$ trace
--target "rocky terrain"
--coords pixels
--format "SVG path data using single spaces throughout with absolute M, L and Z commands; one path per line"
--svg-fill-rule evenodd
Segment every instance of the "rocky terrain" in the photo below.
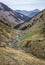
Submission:
M 5 24 L 6 24 L 10 26 L 14 27 L 18 24 L 28 21 L 30 18 L 22 14 L 20 14 L 15 11 L 15 12 L 7 6 L 5 4 L 1 3 L 0 4 L 0 20 L 3 20 Z M 26 19 L 25 20 L 25 18 L 26 18 Z

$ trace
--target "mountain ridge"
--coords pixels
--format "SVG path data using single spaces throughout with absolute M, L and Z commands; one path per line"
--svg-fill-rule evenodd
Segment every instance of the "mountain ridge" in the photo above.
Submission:
M 21 13 L 31 18 L 32 17 L 36 15 L 36 14 L 40 12 L 40 10 L 38 9 L 36 9 L 31 11 L 21 10 L 16 10 L 16 12 Z
M 40 15 L 41 18 L 41 15 L 40 14 L 42 13 L 43 11 L 45 11 L 45 9 L 35 15 L 35 16 L 32 17 L 29 22 L 26 22 L 26 23 L 22 24 L 22 26 L 25 26 L 25 25 L 27 26 L 28 25 L 28 23 L 30 24 L 30 21 L 33 21 L 33 19 L 36 19 L 36 17 L 39 18 L 38 15 Z M 36 22 L 35 21 L 33 23 Z M 21 29 L 21 26 L 20 26 Z M 37 19 L 38 20 L 38 19 Z M 27 25 L 26 24 L 27 24 Z

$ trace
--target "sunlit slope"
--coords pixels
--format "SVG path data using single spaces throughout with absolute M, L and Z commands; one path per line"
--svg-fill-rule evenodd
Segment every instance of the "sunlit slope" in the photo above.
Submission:
M 31 19 L 28 23 L 26 23 L 24 25 L 22 25 L 22 28 L 19 29 L 23 30 L 24 34 L 22 37 L 20 42 L 16 43 L 16 47 L 18 47 L 25 50 L 26 52 L 32 53 L 34 55 L 38 57 L 45 59 L 45 10 L 44 10 Z M 26 27 L 27 26 L 27 27 Z M 26 28 L 25 27 L 26 27 Z
M 27 54 L 24 52 L 20 50 L 16 50 L 15 48 L 15 50 L 11 48 L 7 47 L 8 48 L 0 48 L 0 65 L 45 65 L 45 62 L 44 61 L 32 56 L 32 55 Z
M 19 29 L 24 30 L 29 29 L 35 26 L 35 25 L 38 26 L 44 23 L 45 21 L 45 9 L 33 17 L 30 21 L 25 23 L 21 25 Z M 37 25 L 37 23 L 38 23 L 38 24 Z

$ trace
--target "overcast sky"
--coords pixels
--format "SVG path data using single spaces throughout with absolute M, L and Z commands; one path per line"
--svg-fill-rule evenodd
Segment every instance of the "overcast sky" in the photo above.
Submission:
M 1 2 L 7 5 L 14 10 L 29 10 L 40 9 L 41 10 L 45 8 L 45 0 L 0 0 L 0 2 Z

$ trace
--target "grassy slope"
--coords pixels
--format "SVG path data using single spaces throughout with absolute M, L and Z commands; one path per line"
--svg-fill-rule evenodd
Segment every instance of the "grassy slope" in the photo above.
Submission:
M 20 50 L 16 50 L 15 48 L 15 50 L 11 48 L 7 47 L 5 48 L 0 48 L 0 65 L 45 65 L 45 62 L 42 60 L 35 57 L 31 55 L 27 54 L 24 52 Z
M 25 30 L 24 33 L 26 33 L 22 36 L 21 41 L 16 43 L 16 47 L 19 47 L 21 49 L 25 50 L 25 51 L 22 51 L 22 50 L 16 50 L 16 49 L 15 50 L 11 48 L 7 47 L 5 48 L 0 47 L 0 65 L 45 65 L 45 38 L 44 38 L 44 32 L 43 32 L 44 30 L 43 29 L 45 29 L 45 27 L 43 27 L 44 23 L 42 23 L 42 18 L 40 18 L 40 22 L 38 20 L 37 23 L 34 25 L 29 30 Z M 0 43 L 2 44 L 2 43 L 5 43 L 6 41 L 12 40 L 14 36 L 15 37 L 15 35 L 19 32 L 11 28 L 6 25 L 0 22 Z M 25 51 L 28 52 L 32 53 L 32 54 L 25 53 Z M 40 59 L 38 58 L 37 57 L 40 57 Z M 30 22 L 27 25 L 30 24 Z M 40 41 L 40 39 L 43 39 Z M 44 18 L 45 16 L 43 16 Z M 34 57 L 33 55 L 35 55 Z M 37 56 L 36 58 L 35 56 Z M 42 57 L 43 59 L 41 59 Z M 34 54 L 32 55 L 32 54 Z M 32 21 L 33 22 L 33 21 Z
M 45 10 L 43 10 L 43 11 L 33 18 L 32 18 L 30 22 L 24 24 L 22 27 L 24 26 L 28 26 L 30 23 L 30 26 L 33 22 L 34 23 L 30 28 L 29 26 L 27 31 L 26 29 L 24 32 L 25 33 L 22 37 L 20 42 L 16 43 L 17 47 L 21 48 L 20 47 L 22 48 L 20 49 L 24 49 L 26 52 L 30 52 L 34 55 L 41 58 L 45 59 Z M 34 22 L 34 20 L 35 20 L 35 21 Z
M 18 33 L 20 31 L 15 30 L 10 27 L 6 25 L 1 21 L 0 22 L 0 44 L 3 43 L 3 44 L 8 42 L 12 40 Z
M 43 23 L 42 21 L 44 21 L 45 19 L 45 9 L 33 17 L 30 21 L 25 23 L 21 25 L 19 29 L 23 29 L 24 30 L 26 26 L 26 30 L 27 29 L 31 28 L 34 24 L 36 24 L 38 20 L 40 23 L 42 22 Z M 41 21 L 41 22 L 40 22 L 40 21 Z

